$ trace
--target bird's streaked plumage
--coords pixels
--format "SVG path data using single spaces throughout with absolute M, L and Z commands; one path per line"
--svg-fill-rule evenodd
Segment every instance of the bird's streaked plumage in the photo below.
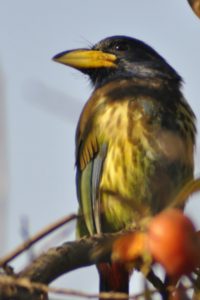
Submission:
M 94 91 L 82 111 L 77 128 L 76 135 L 77 192 L 80 205 L 80 210 L 84 216 L 84 220 L 78 224 L 80 235 L 90 235 L 103 232 L 114 232 L 126 227 L 140 216 L 138 207 L 147 214 L 155 214 L 167 206 L 173 199 L 187 181 L 193 178 L 193 156 L 195 141 L 195 116 L 181 92 L 182 79 L 172 67 L 153 49 L 141 41 L 132 38 L 121 36 L 115 36 L 102 40 L 90 49 L 82 49 L 67 51 L 57 55 L 54 60 L 73 67 L 88 75 L 94 86 Z M 124 292 L 128 292 L 128 283 L 120 285 L 115 289 L 108 284 L 103 278 L 104 266 L 99 268 L 102 282 L 100 286 L 103 291 L 111 289 Z M 129 277 L 124 275 L 127 282 Z

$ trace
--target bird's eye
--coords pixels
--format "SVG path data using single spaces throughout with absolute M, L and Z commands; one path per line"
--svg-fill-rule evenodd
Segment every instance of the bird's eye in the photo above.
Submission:
M 120 42 L 118 44 L 117 42 L 114 46 L 115 50 L 120 51 L 127 51 L 128 50 L 128 46 L 127 43 L 122 42 L 124 43 Z

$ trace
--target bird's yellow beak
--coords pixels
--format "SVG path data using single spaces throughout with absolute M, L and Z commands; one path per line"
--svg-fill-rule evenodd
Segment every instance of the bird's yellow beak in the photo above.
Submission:
M 97 50 L 79 49 L 77 50 L 73 50 L 60 53 L 53 57 L 53 60 L 60 63 L 70 66 L 77 69 L 100 68 L 104 67 L 107 68 L 112 68 L 116 67 L 116 63 L 117 57 L 113 54 L 108 53 Z

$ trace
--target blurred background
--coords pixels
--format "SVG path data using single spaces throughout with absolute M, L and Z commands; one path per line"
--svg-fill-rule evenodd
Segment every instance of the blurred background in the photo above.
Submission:
M 0 251 L 2 255 L 14 248 L 28 236 L 63 216 L 77 211 L 77 205 L 75 189 L 74 148 L 74 138 L 76 125 L 82 108 L 92 90 L 89 81 L 76 71 L 55 63 L 50 59 L 56 54 L 65 50 L 80 47 L 86 47 L 108 36 L 115 35 L 129 35 L 143 40 L 155 48 L 183 77 L 185 83 L 183 89 L 185 95 L 196 114 L 199 128 L 200 110 L 199 93 L 200 79 L 199 75 L 200 65 L 200 22 L 191 9 L 186 0 L 178 1 L 170 0 L 166 1 L 156 0 L 149 1 L 141 0 L 128 0 L 124 1 L 112 0 L 107 1 L 77 0 L 70 1 L 60 0 L 6 1 L 0 0 L 0 140 Z M 69 288 L 77 288 L 88 292 L 97 290 L 98 282 L 95 268 L 82 269 L 64 276 L 59 283 Z M 74 232 L 75 224 L 73 223 L 63 231 L 36 250 L 35 254 L 68 239 L 74 239 Z M 197 197 L 193 197 L 187 207 L 187 213 L 192 217 L 198 228 L 200 228 L 200 203 Z M 198 134 L 196 153 L 195 174 L 200 175 L 200 142 Z M 22 268 L 27 261 L 27 256 L 14 261 L 15 270 Z M 137 274 L 137 281 L 133 282 L 134 290 L 139 290 L 141 283 Z

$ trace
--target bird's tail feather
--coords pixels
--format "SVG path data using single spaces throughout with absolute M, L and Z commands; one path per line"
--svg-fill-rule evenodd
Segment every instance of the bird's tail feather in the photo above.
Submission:
M 110 264 L 108 263 L 102 263 L 97 266 L 97 268 L 99 273 L 100 283 L 100 292 L 116 292 L 127 293 L 128 295 L 129 289 L 129 273 L 123 264 L 115 263 Z

